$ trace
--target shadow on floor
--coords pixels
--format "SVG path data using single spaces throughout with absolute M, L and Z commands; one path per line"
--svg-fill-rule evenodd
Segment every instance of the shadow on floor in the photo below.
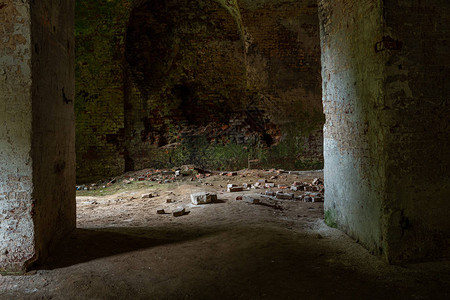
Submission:
M 78 228 L 57 247 L 47 261 L 42 265 L 36 265 L 32 269 L 40 269 L 51 270 L 70 266 L 105 257 L 146 249 L 163 245 L 193 240 L 213 233 L 217 233 L 220 229 L 209 232 L 199 228 L 180 229 L 180 228 L 173 229 L 160 227 L 145 228 L 127 227 L 114 227 L 110 228 L 86 229 Z

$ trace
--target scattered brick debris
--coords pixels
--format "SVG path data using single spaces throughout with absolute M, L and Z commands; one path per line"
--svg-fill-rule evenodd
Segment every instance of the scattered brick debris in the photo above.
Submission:
M 294 199 L 294 194 L 288 193 L 277 192 L 275 196 L 278 199 L 290 200 Z
M 228 187 L 227 191 L 230 192 L 240 192 L 244 190 L 245 189 L 241 186 L 242 187 L 235 186 L 233 187 Z
M 177 217 L 182 216 L 186 213 L 185 208 L 179 208 L 175 210 L 172 213 L 174 217 Z
M 195 193 L 190 195 L 191 201 L 193 204 L 198 205 L 210 203 L 217 201 L 217 194 L 206 192 L 198 192 L 200 193 Z
M 260 202 L 260 200 L 251 196 L 243 196 L 243 200 L 248 203 L 253 204 L 259 204 Z

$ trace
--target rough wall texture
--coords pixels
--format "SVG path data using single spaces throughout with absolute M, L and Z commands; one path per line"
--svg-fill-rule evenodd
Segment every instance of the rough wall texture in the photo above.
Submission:
M 259 158 L 259 166 L 273 166 L 294 169 L 322 166 L 322 125 L 320 75 L 320 52 L 316 1 L 224 1 L 220 0 L 172 1 L 114 1 L 77 1 L 77 91 L 76 104 L 77 126 L 77 176 L 79 181 L 85 181 L 131 169 L 169 166 L 192 163 L 212 168 L 246 168 L 248 158 Z
M 374 253 L 381 254 L 390 263 L 448 255 L 449 223 L 445 216 L 448 211 L 449 179 L 447 172 L 449 161 L 448 157 L 449 141 L 444 136 L 449 135 L 447 93 L 448 58 L 444 55 L 448 36 L 448 3 L 443 1 L 420 2 L 380 1 L 327 1 L 320 1 L 320 7 L 324 101 L 324 109 L 326 114 L 325 137 L 325 149 L 326 219 L 329 224 L 336 225 L 361 242 Z M 410 27 L 418 21 L 418 26 Z
M 375 52 L 374 45 L 382 36 L 382 7 L 378 1 L 365 0 L 356 4 L 352 1 L 321 1 L 320 7 L 323 78 L 323 100 L 326 119 L 324 131 L 325 180 L 326 188 L 326 218 L 330 225 L 334 223 L 351 236 L 357 239 L 375 253 L 382 254 L 381 210 L 385 189 L 385 163 L 386 165 L 384 138 L 386 131 L 384 123 L 382 107 L 377 104 L 383 100 L 384 68 L 385 57 Z
M 124 170 L 125 162 L 123 152 L 124 120 L 124 78 L 123 74 L 124 48 L 124 38 L 132 0 L 92 1 L 76 1 L 76 97 L 75 106 L 76 128 L 77 177 L 88 180 L 120 173 Z
M 0 142 L 0 271 L 20 271 L 25 263 L 34 256 L 34 227 L 32 215 L 33 201 L 31 195 L 33 188 L 32 180 L 31 143 L 32 112 L 31 89 L 31 44 L 30 11 L 29 4 L 13 0 L 0 1 Z
M 443 0 L 415 1 L 397 1 L 385 1 L 385 17 L 386 25 L 384 43 L 378 46 L 378 51 L 390 53 L 386 66 L 385 101 L 382 105 L 392 122 L 387 140 L 389 161 L 386 167 L 387 183 L 386 203 L 383 208 L 386 234 L 385 242 L 388 248 L 387 256 L 393 261 L 400 261 L 433 257 L 450 256 L 450 222 L 447 215 L 450 210 L 450 107 L 449 103 L 450 87 L 450 63 L 449 50 L 450 28 L 450 2 Z
M 206 135 L 199 132 L 209 124 L 215 123 L 217 128 L 227 124 L 233 115 L 242 112 L 247 97 L 244 49 L 241 32 L 239 32 L 239 20 L 224 6 L 218 1 L 189 1 L 143 1 L 132 10 L 126 40 L 126 55 L 128 74 L 128 88 L 126 100 L 126 139 L 127 169 L 139 169 L 150 166 L 162 166 L 172 163 L 193 163 L 202 164 L 205 149 L 192 149 L 193 145 L 202 143 Z M 168 155 L 167 148 L 160 148 L 178 142 L 180 147 Z
M 278 144 L 268 154 L 271 164 L 283 166 L 281 161 L 288 162 L 292 168 L 302 168 L 304 163 L 323 160 L 322 129 L 323 123 L 321 77 L 321 58 L 317 4 L 316 0 L 306 0 L 300 1 L 284 0 L 258 1 L 238 0 L 246 36 L 246 45 L 247 77 L 249 88 L 259 96 L 252 98 L 252 109 L 257 109 L 265 115 L 279 130 L 279 134 L 271 134 Z M 281 153 L 290 153 L 286 156 Z
M 54 1 L 35 1 L 29 5 L 27 1 L 1 1 L 0 6 L 0 73 L 0 252 L 0 272 L 21 272 L 31 263 L 44 259 L 53 245 L 75 226 L 74 170 L 75 166 L 73 101 L 74 97 L 73 88 L 73 23 L 73 1 L 64 1 L 64 4 L 55 5 Z
M 33 194 L 34 205 L 33 216 L 35 231 L 35 247 L 37 263 L 45 259 L 51 249 L 75 227 L 76 214 L 75 209 L 75 151 L 74 106 L 74 0 L 61 1 L 41 0 L 31 2 L 32 42 L 32 101 L 33 119 L 32 138 Z

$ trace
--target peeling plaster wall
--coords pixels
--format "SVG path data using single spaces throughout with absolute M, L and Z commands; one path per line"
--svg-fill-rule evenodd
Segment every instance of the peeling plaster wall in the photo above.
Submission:
M 40 262 L 45 259 L 52 247 L 70 231 L 75 227 L 75 167 L 73 102 L 74 96 L 73 55 L 73 1 L 40 1 L 0 1 L 0 196 L 0 272 L 23 272 L 32 262 Z
M 0 1 L 0 142 L 0 271 L 20 271 L 23 267 L 24 263 L 34 256 L 34 227 L 32 215 L 33 205 L 32 193 L 33 189 L 32 178 L 31 143 L 32 113 L 31 88 L 31 46 L 30 9 L 27 2 L 11 0 Z
M 374 253 L 382 254 L 383 235 L 381 231 L 382 207 L 385 194 L 385 167 L 386 161 L 384 139 L 386 134 L 387 126 L 384 122 L 382 109 L 379 105 L 383 98 L 384 70 L 385 56 L 375 53 L 374 46 L 382 36 L 382 7 L 380 1 L 331 1 L 320 1 L 320 13 L 322 53 L 323 100 L 326 122 L 324 127 L 325 185 L 325 213 L 328 224 L 337 226 L 359 241 Z
M 75 210 L 75 169 L 74 84 L 74 1 L 70 0 L 60 1 L 46 0 L 32 1 L 31 9 L 33 54 L 32 65 L 32 83 L 33 121 L 32 144 L 33 178 L 34 191 L 33 196 L 35 203 L 33 219 L 35 228 L 36 251 L 39 261 L 43 261 L 55 245 L 75 228 L 76 215 Z
M 372 252 L 383 256 L 387 261 L 395 263 L 449 256 L 450 223 L 448 219 L 450 189 L 449 184 L 449 119 L 450 113 L 448 104 L 449 78 L 448 38 L 449 34 L 449 3 L 445 1 L 399 1 L 394 0 L 376 1 L 334 1 L 324 0 L 320 2 L 323 91 L 324 110 L 326 114 L 325 134 L 325 180 L 326 190 L 325 217 L 328 224 L 336 226 L 358 240 Z

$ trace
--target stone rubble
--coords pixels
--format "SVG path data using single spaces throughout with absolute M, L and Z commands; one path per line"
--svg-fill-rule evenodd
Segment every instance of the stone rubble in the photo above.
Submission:
M 172 213 L 174 217 L 178 217 L 182 216 L 186 213 L 185 208 L 179 208 L 175 209 Z
M 143 194 L 141 197 L 141 199 L 148 199 L 152 198 L 157 197 L 157 195 L 152 193 L 145 193 L 147 194 Z
M 215 174 L 229 177 L 226 189 L 221 191 L 232 193 L 241 192 L 245 193 L 235 197 L 236 201 L 241 201 L 252 204 L 257 204 L 278 209 L 282 209 L 277 201 L 299 201 L 319 203 L 324 202 L 324 190 L 323 179 L 316 178 L 310 182 L 294 181 L 289 182 L 287 172 L 282 170 L 270 170 L 270 172 L 275 172 L 279 175 L 267 175 L 267 179 L 262 175 L 256 175 L 251 170 L 236 172 L 216 172 Z M 171 170 L 144 170 L 137 172 L 130 176 L 126 174 L 120 177 L 110 178 L 105 181 L 100 181 L 89 185 L 85 184 L 76 186 L 77 191 L 95 190 L 114 185 L 128 185 L 132 184 L 148 186 L 153 186 L 148 183 L 170 184 L 177 182 L 190 181 L 194 181 L 198 182 L 198 186 L 214 186 L 213 183 L 203 181 L 214 173 L 191 166 L 183 166 L 183 167 Z M 199 205 L 217 202 L 217 194 L 204 191 L 190 194 L 190 199 L 193 205 Z M 172 211 L 173 217 L 178 217 L 187 214 L 185 208 L 179 208 Z M 141 195 L 141 199 L 151 199 L 160 196 L 155 193 L 145 193 Z M 247 176 L 260 177 L 255 183 L 242 182 Z M 259 195 L 246 195 L 244 194 L 251 189 L 255 190 L 264 189 Z M 172 199 L 176 195 L 170 195 L 164 202 L 170 204 L 178 202 Z M 167 214 L 167 209 L 161 208 L 156 209 L 156 214 Z M 225 188 L 221 185 L 215 184 L 221 188 Z M 136 199 L 136 197 L 131 197 L 131 200 Z M 271 181 L 277 179 L 277 183 Z
M 311 202 L 314 200 L 309 196 L 305 196 L 303 199 L 304 202 Z
M 231 186 L 233 187 L 228 187 L 227 191 L 230 192 L 240 192 L 244 190 L 244 189 L 241 185 L 240 187 L 238 186 Z
M 248 203 L 253 204 L 259 204 L 260 202 L 260 200 L 251 196 L 243 196 L 243 200 Z
M 276 193 L 274 191 L 270 190 L 269 190 L 265 192 L 265 195 L 268 196 L 274 197 Z
M 206 192 L 198 192 L 200 193 L 195 193 L 190 195 L 191 201 L 194 205 L 198 205 L 211 203 L 215 201 L 217 201 L 217 194 Z
M 318 185 L 323 184 L 322 180 L 319 178 L 315 178 L 312 182 L 313 185 Z
M 294 194 L 288 193 L 277 192 L 275 196 L 277 199 L 290 200 L 294 199 Z

